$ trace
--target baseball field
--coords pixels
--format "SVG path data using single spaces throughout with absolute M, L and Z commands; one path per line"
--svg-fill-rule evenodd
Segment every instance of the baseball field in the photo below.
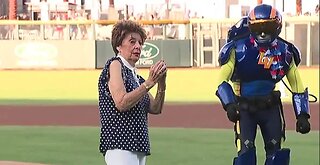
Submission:
M 101 70 L 5 70 L 0 72 L 0 161 L 13 162 L 29 162 L 45 164 L 70 165 L 104 164 L 103 157 L 98 153 L 99 137 L 99 114 L 97 104 L 98 92 L 96 84 Z M 147 161 L 149 165 L 223 165 L 232 164 L 232 160 L 236 153 L 233 141 L 234 136 L 232 124 L 228 121 L 214 93 L 217 85 L 216 78 L 218 74 L 217 69 L 175 69 L 168 70 L 166 100 L 162 115 L 150 116 L 149 120 L 152 152 Z M 319 165 L 319 103 L 310 104 L 312 131 L 308 134 L 302 135 L 295 132 L 295 119 L 291 103 L 291 94 L 281 84 L 278 88 L 282 91 L 284 103 L 284 109 L 287 127 L 285 147 L 291 148 L 291 165 L 298 165 L 304 164 L 313 165 Z M 318 68 L 301 68 L 300 72 L 305 86 L 309 87 L 309 92 L 319 98 L 319 72 Z M 259 133 L 257 137 L 258 160 L 260 165 L 264 162 L 263 144 Z M 148 69 L 139 69 L 139 74 L 146 78 Z M 155 89 L 150 91 L 154 93 Z

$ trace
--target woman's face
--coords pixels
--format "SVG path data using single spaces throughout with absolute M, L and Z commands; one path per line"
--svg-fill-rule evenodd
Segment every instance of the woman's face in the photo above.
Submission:
M 135 66 L 135 63 L 139 60 L 142 47 L 143 43 L 141 36 L 137 33 L 130 33 L 126 35 L 121 44 L 118 48 L 119 53 L 133 66 Z

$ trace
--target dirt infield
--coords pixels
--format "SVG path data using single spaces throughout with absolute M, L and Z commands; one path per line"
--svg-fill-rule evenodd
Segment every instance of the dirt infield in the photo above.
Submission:
M 0 125 L 39 125 L 62 126 L 99 126 L 99 113 L 97 105 L 71 105 L 59 106 L 37 105 L 38 106 L 22 105 L 19 106 L 15 105 L 4 106 L 0 105 Z M 165 104 L 162 115 L 150 115 L 149 121 L 150 127 L 174 127 L 197 128 L 232 128 L 232 123 L 227 120 L 226 115 L 220 104 Z M 295 119 L 293 110 L 291 104 L 285 104 L 284 109 L 287 129 L 291 130 L 295 129 Z M 310 104 L 312 130 L 319 130 L 319 104 Z

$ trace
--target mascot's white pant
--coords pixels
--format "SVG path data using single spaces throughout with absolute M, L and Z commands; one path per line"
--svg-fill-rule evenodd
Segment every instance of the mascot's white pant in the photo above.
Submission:
M 146 157 L 145 153 L 138 152 L 134 152 L 125 150 L 113 149 L 115 150 L 108 150 L 106 153 L 105 157 L 105 161 L 107 165 L 145 165 L 146 163 Z

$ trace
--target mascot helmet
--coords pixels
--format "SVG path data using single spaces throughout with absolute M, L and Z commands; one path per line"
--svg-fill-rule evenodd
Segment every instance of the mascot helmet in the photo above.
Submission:
M 250 12 L 248 16 L 249 29 L 252 35 L 257 42 L 259 44 L 266 44 L 270 43 L 279 36 L 282 26 L 282 17 L 280 13 L 273 7 L 269 5 L 263 4 L 257 6 L 251 11 Z M 270 35 L 270 39 L 268 40 L 259 40 L 258 36 L 262 34 L 262 33 Z

